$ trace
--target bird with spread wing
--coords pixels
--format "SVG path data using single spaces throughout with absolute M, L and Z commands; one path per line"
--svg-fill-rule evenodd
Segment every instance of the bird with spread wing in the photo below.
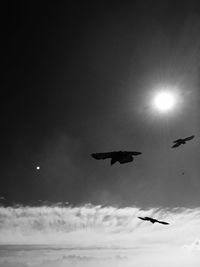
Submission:
M 133 156 L 136 156 L 142 154 L 141 152 L 131 151 L 115 151 L 117 152 L 112 152 L 98 153 L 94 153 L 90 155 L 95 159 L 99 160 L 102 159 L 106 159 L 111 158 L 111 165 L 112 165 L 117 162 L 121 163 L 119 164 L 129 163 L 127 162 L 132 162 L 134 160 Z
M 194 135 L 188 137 L 181 139 L 181 138 L 174 141 L 173 140 L 174 146 L 173 144 L 172 148 L 175 148 L 183 144 L 186 144 L 186 142 L 193 139 L 194 137 Z
M 145 221 L 149 221 L 154 224 L 155 223 L 157 222 L 158 223 L 166 225 L 169 225 L 169 223 L 167 222 L 157 220 L 150 217 L 137 217 L 140 219 Z

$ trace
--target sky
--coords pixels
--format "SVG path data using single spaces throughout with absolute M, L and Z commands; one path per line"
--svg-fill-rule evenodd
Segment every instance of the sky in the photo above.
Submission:
M 142 208 L 172 207 L 196 208 L 200 205 L 199 152 L 200 131 L 199 118 L 199 91 L 200 7 L 198 1 L 164 1 L 98 2 L 87 2 L 53 3 L 43 4 L 33 1 L 23 5 L 19 3 L 5 6 L 2 18 L 2 35 L 3 77 L 1 81 L 1 136 L 0 201 L 2 206 L 12 206 L 18 204 L 27 206 L 50 205 L 60 202 L 66 202 L 73 206 L 87 204 L 123 207 L 135 205 Z M 161 113 L 152 107 L 152 96 L 163 86 L 168 87 L 178 94 L 178 100 L 175 109 L 166 114 Z M 117 163 L 111 167 L 109 160 L 97 161 L 91 157 L 91 153 L 113 151 L 130 150 L 143 152 L 133 162 L 121 165 Z M 173 140 L 195 134 L 195 139 L 176 149 L 171 149 Z
M 186 266 L 197 267 L 200 262 L 200 181 L 199 177 L 200 109 L 199 72 L 200 68 L 200 5 L 198 0 L 182 1 L 173 0 L 135 1 L 69 1 L 65 3 L 49 1 L 45 3 L 30 0 L 26 3 L 6 3 L 2 6 L 1 27 L 1 36 L 3 73 L 1 81 L 0 182 L 0 267 L 88 267 L 92 266 L 127 267 L 182 267 Z M 133 162 L 110 165 L 110 160 L 96 160 L 90 156 L 93 153 L 110 151 L 138 151 L 143 153 L 135 157 Z M 163 111 L 164 104 L 156 108 L 155 99 L 163 90 L 170 92 L 175 104 L 167 111 Z M 193 139 L 176 148 L 171 148 L 174 140 L 194 135 Z M 140 220 L 143 215 L 170 223 L 166 225 Z

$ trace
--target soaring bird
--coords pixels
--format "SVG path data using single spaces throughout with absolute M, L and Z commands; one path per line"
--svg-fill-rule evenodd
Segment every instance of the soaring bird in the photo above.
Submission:
M 168 225 L 169 223 L 162 221 L 157 220 L 149 217 L 137 217 L 142 220 L 149 221 L 154 224 L 156 222 L 161 224 Z
M 192 135 L 192 136 L 181 139 L 178 139 L 172 142 L 175 144 L 171 147 L 174 148 L 175 148 L 181 145 L 186 143 L 188 141 L 193 139 L 194 137 L 194 135 Z
M 98 160 L 103 159 L 111 158 L 111 165 L 112 165 L 118 161 L 121 165 L 122 164 L 129 162 L 131 162 L 135 159 L 132 157 L 138 155 L 142 154 L 141 152 L 131 151 L 117 151 L 113 152 L 97 153 L 95 153 L 91 154 L 92 157 Z

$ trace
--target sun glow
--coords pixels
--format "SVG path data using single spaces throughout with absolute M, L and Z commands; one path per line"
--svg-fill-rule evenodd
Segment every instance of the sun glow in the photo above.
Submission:
M 167 90 L 161 90 L 160 92 L 158 91 L 155 95 L 153 99 L 153 105 L 155 109 L 163 113 L 169 112 L 170 111 L 174 109 L 176 102 L 176 95 L 174 93 Z

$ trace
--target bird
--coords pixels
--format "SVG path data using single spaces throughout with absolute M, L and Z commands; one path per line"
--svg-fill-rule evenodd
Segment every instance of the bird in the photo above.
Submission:
M 181 138 L 174 141 L 172 142 L 174 143 L 172 147 L 173 148 L 175 148 L 181 145 L 186 143 L 188 141 L 193 139 L 194 137 L 194 135 L 188 137 L 181 139 Z
M 169 224 L 168 222 L 161 221 L 148 217 L 137 217 L 142 220 L 149 221 L 154 224 L 155 222 L 166 225 L 170 225 Z
M 121 163 L 119 164 L 129 163 L 127 162 L 131 162 L 135 159 L 132 157 L 138 155 L 142 154 L 141 152 L 131 151 L 113 151 L 115 152 L 110 152 L 96 153 L 92 153 L 91 156 L 95 159 L 97 160 L 111 158 L 111 165 L 112 165 L 117 162 Z

